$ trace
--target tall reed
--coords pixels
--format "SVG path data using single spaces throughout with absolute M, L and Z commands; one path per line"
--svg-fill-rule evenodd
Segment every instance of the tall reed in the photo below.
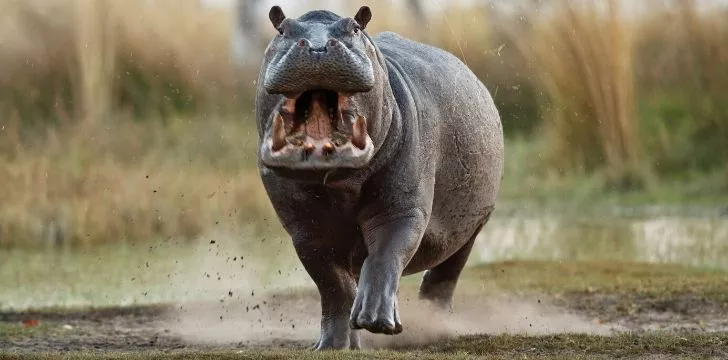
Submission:
M 619 1 L 593 2 L 551 1 L 548 7 L 523 10 L 529 25 L 519 31 L 511 30 L 511 40 L 524 56 L 532 62 L 537 72 L 535 79 L 544 94 L 542 106 L 545 116 L 542 128 L 549 140 L 549 159 L 551 166 L 561 170 L 593 170 L 604 167 L 610 179 L 617 183 L 634 178 L 641 154 L 638 125 L 634 115 L 635 99 L 633 78 L 633 26 L 623 14 Z

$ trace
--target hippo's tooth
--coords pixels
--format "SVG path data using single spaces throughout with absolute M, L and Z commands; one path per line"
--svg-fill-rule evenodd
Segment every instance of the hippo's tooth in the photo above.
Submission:
M 336 107 L 339 112 L 344 112 L 348 111 L 353 110 L 352 107 L 351 100 L 349 94 L 339 93 L 338 99 Z
M 295 109 L 296 99 L 294 98 L 286 98 L 281 108 L 286 114 L 293 114 L 295 113 Z
M 272 148 L 273 152 L 278 151 L 286 145 L 285 135 L 286 136 L 283 117 L 279 114 L 276 114 L 273 121 L 271 133 L 272 139 Z
M 315 150 L 315 148 L 314 144 L 308 142 L 304 144 L 304 148 L 305 152 L 310 154 L 311 153 Z
M 335 150 L 334 144 L 333 144 L 330 142 L 326 142 L 323 146 L 323 150 L 325 154 L 330 154 L 334 152 Z
M 361 150 L 365 150 L 364 149 L 366 145 L 367 132 L 367 128 L 366 119 L 360 115 L 356 115 L 355 120 L 353 126 L 353 131 L 351 140 L 352 144 Z

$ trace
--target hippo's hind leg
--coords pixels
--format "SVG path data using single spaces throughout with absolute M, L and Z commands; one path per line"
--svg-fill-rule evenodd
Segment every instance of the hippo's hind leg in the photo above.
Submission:
M 446 260 L 433 268 L 425 272 L 419 291 L 419 298 L 425 300 L 431 301 L 442 308 L 448 310 L 451 308 L 453 295 L 460 275 L 466 263 L 477 236 L 488 221 L 492 212 L 492 209 L 484 218 L 478 226 L 466 244 Z

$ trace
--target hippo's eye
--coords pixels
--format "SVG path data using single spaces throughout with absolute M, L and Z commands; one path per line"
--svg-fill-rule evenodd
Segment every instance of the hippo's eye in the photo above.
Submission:
M 358 34 L 359 32 L 359 28 L 357 27 L 356 26 L 353 30 L 354 35 L 355 34 Z

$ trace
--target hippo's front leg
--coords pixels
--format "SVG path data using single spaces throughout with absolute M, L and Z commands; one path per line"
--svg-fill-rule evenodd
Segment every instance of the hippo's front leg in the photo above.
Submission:
M 361 226 L 363 235 L 368 251 L 368 255 L 361 268 L 359 286 L 350 317 L 350 326 L 354 329 L 366 329 L 372 333 L 395 334 L 401 333 L 403 328 L 399 316 L 397 306 L 397 292 L 400 278 L 406 266 L 415 253 L 425 231 L 427 219 L 423 211 L 419 209 L 413 209 L 388 217 L 375 217 L 362 222 Z
M 320 294 L 321 306 L 321 330 L 319 339 L 314 346 L 314 350 L 345 349 L 356 349 L 360 347 L 358 333 L 348 327 L 348 315 L 353 302 L 356 290 L 355 278 L 350 269 L 347 253 L 333 247 L 322 247 L 311 241 L 301 241 L 295 243 L 298 255 L 304 267 L 316 284 Z

